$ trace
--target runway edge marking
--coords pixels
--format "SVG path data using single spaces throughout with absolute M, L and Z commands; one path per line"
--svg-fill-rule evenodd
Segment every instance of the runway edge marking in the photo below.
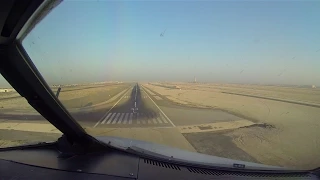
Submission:
M 129 87 L 122 97 L 111 107 L 112 108 L 108 110 L 102 117 L 93 127 L 94 128 L 100 124 L 100 123 L 109 112 L 121 101 L 130 89 L 132 87 Z
M 146 91 L 144 90 L 144 91 L 147 95 L 148 97 L 155 105 L 165 117 L 171 124 L 173 127 L 176 127 L 170 119 L 161 109 L 152 99 Z M 144 89 L 146 88 L 141 85 L 142 88 Z

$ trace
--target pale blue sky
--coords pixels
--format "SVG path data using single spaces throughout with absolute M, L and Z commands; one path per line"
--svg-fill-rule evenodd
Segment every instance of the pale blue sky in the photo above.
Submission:
M 178 1 L 174 2 L 162 1 L 119 2 L 105 1 L 65 1 L 52 11 L 30 34 L 22 43 L 32 59 L 49 84 L 58 84 L 113 80 L 126 81 L 192 81 L 195 75 L 200 82 L 253 83 L 309 85 L 313 84 L 320 85 L 320 2 L 290 2 L 286 1 L 278 2 L 218 2 L 210 1 L 196 2 Z M 163 38 L 159 35 L 166 30 Z

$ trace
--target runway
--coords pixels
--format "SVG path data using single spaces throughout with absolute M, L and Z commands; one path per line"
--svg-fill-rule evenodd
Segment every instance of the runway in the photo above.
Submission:
M 241 118 L 238 117 L 219 110 L 212 110 L 188 107 L 174 104 L 165 97 L 144 87 L 137 83 L 126 90 L 113 105 L 112 107 L 107 109 L 100 119 L 94 124 L 93 128 L 119 128 L 144 127 L 148 128 L 159 127 L 159 128 L 194 125 L 240 120 Z
M 98 128 L 109 127 L 107 128 L 121 127 L 125 128 L 126 127 L 172 127 L 175 125 L 171 121 L 162 111 L 157 105 L 143 89 L 137 83 L 133 87 L 129 88 L 115 104 L 112 108 L 107 111 L 100 120 L 96 123 L 94 127 L 100 127 Z

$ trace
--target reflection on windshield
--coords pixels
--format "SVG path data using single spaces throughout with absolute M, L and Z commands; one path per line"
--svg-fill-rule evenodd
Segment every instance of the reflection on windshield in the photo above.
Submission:
M 70 113 L 90 134 L 123 137 L 153 142 L 205 154 L 271 165 L 305 169 L 315 168 L 320 165 L 320 150 L 319 134 L 320 122 L 320 92 L 318 88 L 320 81 L 319 69 L 320 65 L 320 28 L 317 24 L 320 13 L 320 2 L 152 2 L 102 2 L 64 1 L 36 26 L 24 40 L 22 44 L 37 67 L 54 92 Z

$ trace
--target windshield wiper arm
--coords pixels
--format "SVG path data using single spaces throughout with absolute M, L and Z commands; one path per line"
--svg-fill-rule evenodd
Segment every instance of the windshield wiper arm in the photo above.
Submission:
M 41 142 L 26 144 L 16 146 L 8 147 L 4 147 L 0 148 L 0 151 L 17 150 L 21 150 L 30 148 L 41 147 L 50 146 L 55 144 L 57 142 L 55 141 L 53 142 Z

